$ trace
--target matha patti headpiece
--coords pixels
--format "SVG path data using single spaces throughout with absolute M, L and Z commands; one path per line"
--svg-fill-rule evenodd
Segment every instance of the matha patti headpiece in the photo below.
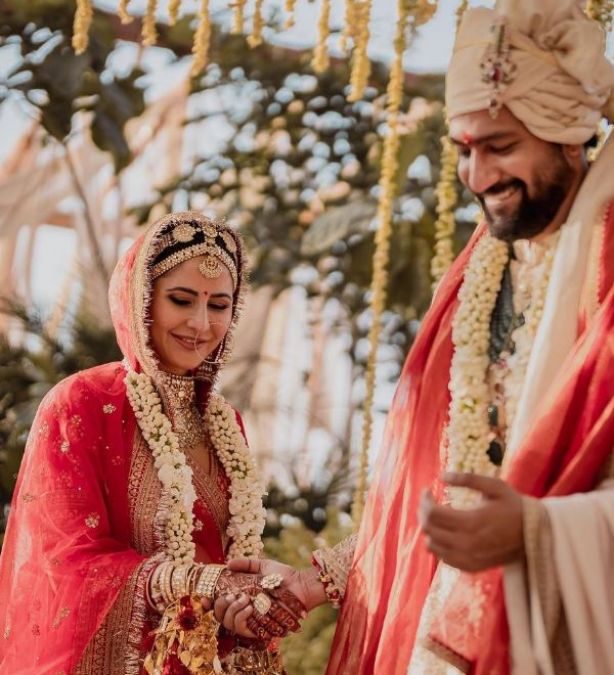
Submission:
M 175 221 L 171 219 L 165 229 L 158 237 L 154 244 L 154 254 L 150 268 L 152 281 L 183 262 L 195 257 L 205 256 L 198 269 L 205 278 L 218 278 L 226 267 L 229 271 L 233 281 L 233 287 L 237 288 L 238 276 L 237 245 L 231 233 L 213 221 L 204 219 L 183 219 Z
M 491 94 L 489 102 L 489 112 L 492 119 L 496 118 L 502 105 L 502 95 L 509 84 L 513 81 L 516 67 L 510 58 L 510 46 L 507 26 L 504 17 L 498 17 L 491 27 L 492 38 L 484 54 L 480 67 L 482 74 L 482 81 L 491 86 Z

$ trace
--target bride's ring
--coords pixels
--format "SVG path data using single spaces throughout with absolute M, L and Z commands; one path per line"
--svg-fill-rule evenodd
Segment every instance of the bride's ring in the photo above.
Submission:
M 272 604 L 271 599 L 264 593 L 258 593 L 253 600 L 253 605 L 257 612 L 262 615 L 266 615 L 271 608 Z
M 276 574 L 270 574 L 265 576 L 261 579 L 260 584 L 261 588 L 268 590 L 278 588 L 283 583 L 283 578 L 281 574 L 274 573 Z

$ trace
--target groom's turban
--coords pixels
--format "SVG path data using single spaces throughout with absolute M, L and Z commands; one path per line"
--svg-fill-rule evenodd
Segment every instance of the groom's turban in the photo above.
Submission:
M 475 8 L 466 12 L 459 30 L 446 82 L 446 103 L 449 118 L 489 108 L 496 83 L 500 84 L 499 104 L 506 106 L 534 135 L 546 141 L 568 144 L 583 144 L 595 134 L 602 114 L 614 122 L 614 67 L 605 56 L 605 36 L 602 27 L 583 13 L 578 0 L 498 0 L 495 9 Z M 503 20 L 505 44 L 498 52 L 493 42 L 492 26 Z M 492 61 L 486 62 L 493 50 L 504 57 L 507 71 L 493 70 Z M 503 82 L 505 72 L 509 73 L 509 83 Z

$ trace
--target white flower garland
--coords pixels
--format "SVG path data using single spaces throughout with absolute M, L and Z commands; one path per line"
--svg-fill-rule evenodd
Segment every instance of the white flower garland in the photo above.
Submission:
M 452 339 L 454 347 L 449 386 L 451 397 L 448 426 L 446 432 L 448 447 L 447 470 L 493 476 L 498 469 L 490 460 L 487 453 L 491 432 L 487 411 L 490 399 L 487 375 L 489 364 L 490 321 L 501 286 L 503 272 L 509 256 L 508 244 L 487 234 L 476 245 L 467 267 L 459 294 L 459 306 L 452 323 Z M 514 378 L 524 380 L 534 338 L 543 312 L 555 247 L 546 252 L 542 272 L 530 305 L 525 314 L 525 322 L 514 359 Z M 472 504 L 477 495 L 469 491 L 457 488 L 449 490 L 453 504 L 460 506 Z M 515 400 L 506 401 L 506 418 L 510 426 L 517 408 L 518 396 L 511 396 Z
M 193 507 L 197 497 L 192 480 L 192 470 L 188 465 L 170 421 L 163 411 L 160 396 L 147 375 L 129 370 L 125 379 L 128 398 L 144 438 L 152 452 L 159 479 L 171 502 L 169 516 L 166 526 L 166 551 L 175 562 L 189 564 L 194 563 L 195 547 L 192 537 L 194 527 L 193 520 Z M 259 556 L 263 547 L 261 536 L 265 523 L 265 511 L 262 505 L 263 485 L 235 417 L 234 409 L 220 396 L 212 395 L 205 415 L 205 421 L 218 457 L 230 482 L 230 520 L 226 532 L 232 540 L 228 557 Z
M 505 418 L 508 422 L 507 435 L 509 440 L 511 426 L 515 418 L 536 334 L 542 317 L 556 248 L 559 238 L 560 230 L 552 236 L 541 262 L 533 272 L 531 282 L 533 291 L 527 308 L 524 312 L 525 319 L 524 324 L 515 330 L 512 336 L 515 346 L 514 354 L 508 358 L 508 372 L 505 379 Z M 527 271 L 523 270 L 523 278 Z
M 486 375 L 489 363 L 488 350 L 490 338 L 490 320 L 501 285 L 502 275 L 509 256 L 508 247 L 506 243 L 487 234 L 477 243 L 469 261 L 459 293 L 459 305 L 452 323 L 452 338 L 454 349 L 451 366 L 449 387 L 451 394 L 448 426 L 446 431 L 448 446 L 448 470 L 486 475 L 493 475 L 496 468 L 489 459 L 487 454 L 490 430 L 487 413 L 489 394 Z M 453 489 L 451 493 L 454 502 L 460 504 L 467 501 L 467 492 Z

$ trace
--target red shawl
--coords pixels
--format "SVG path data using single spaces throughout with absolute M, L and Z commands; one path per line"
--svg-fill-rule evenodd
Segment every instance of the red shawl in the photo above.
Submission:
M 16 487 L 0 561 L 0 672 L 7 675 L 66 675 L 77 669 L 86 649 L 113 610 L 116 622 L 113 627 L 125 633 L 125 646 L 131 640 L 138 658 L 145 612 L 143 586 L 148 564 L 159 548 L 150 526 L 154 520 L 161 488 L 148 451 L 137 429 L 124 384 L 125 370 L 121 364 L 111 363 L 71 376 L 53 388 L 41 403 L 31 430 Z M 150 233 L 139 239 L 119 263 L 113 277 L 110 299 L 117 338 L 124 355 L 134 367 L 141 367 L 139 352 L 143 350 L 135 331 L 148 297 L 139 281 L 144 271 L 138 266 Z M 203 526 L 193 534 L 198 547 L 209 561 L 223 562 L 224 554 L 219 524 L 200 499 L 195 504 L 195 514 Z M 110 675 L 104 666 L 86 665 L 83 671 L 99 675 Z M 110 657 L 121 675 L 127 671 L 117 654 Z
M 442 495 L 440 443 L 449 408 L 448 384 L 452 353 L 451 324 L 457 305 L 457 296 L 471 251 L 485 230 L 481 226 L 442 283 L 404 367 L 387 422 L 384 439 L 368 499 L 342 611 L 340 615 L 327 675 L 407 675 L 422 610 L 438 561 L 427 550 L 417 522 L 417 509 L 422 490 L 430 487 L 436 495 Z M 602 248 L 599 295 L 602 307 L 579 339 L 542 406 L 532 430 L 510 464 L 507 480 L 520 491 L 533 496 L 563 495 L 592 489 L 614 442 L 614 299 L 613 280 L 614 214 L 611 208 L 606 225 L 607 234 Z M 508 641 L 500 568 L 478 575 L 463 575 L 430 635 L 470 664 L 471 672 L 488 674 L 509 672 Z M 482 620 L 476 623 L 468 621 L 469 609 L 474 607 L 476 586 L 483 592 Z

